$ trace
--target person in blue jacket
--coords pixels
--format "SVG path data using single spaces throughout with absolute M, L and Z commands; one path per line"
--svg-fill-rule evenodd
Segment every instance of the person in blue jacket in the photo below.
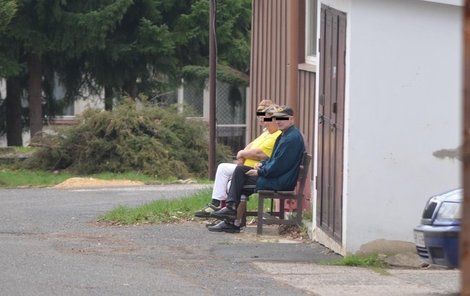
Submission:
M 236 168 L 232 176 L 232 180 L 228 195 L 226 207 L 212 213 L 212 217 L 225 220 L 216 225 L 208 228 L 212 231 L 239 232 L 240 226 L 236 225 L 238 221 L 232 224 L 227 221 L 234 221 L 236 214 L 236 208 L 240 201 L 242 195 L 248 195 L 252 192 L 245 192 L 243 188 L 246 185 L 252 185 L 256 184 L 256 189 L 261 190 L 284 190 L 289 191 L 295 188 L 305 147 L 303 136 L 295 125 L 293 110 L 287 106 L 283 106 L 276 110 L 271 116 L 272 120 L 276 122 L 282 133 L 277 139 L 272 156 L 252 169 L 246 167 L 240 166 Z

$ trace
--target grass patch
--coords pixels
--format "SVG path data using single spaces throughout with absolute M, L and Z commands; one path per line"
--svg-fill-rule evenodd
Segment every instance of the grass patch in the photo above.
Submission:
M 302 219 L 305 220 L 312 221 L 313 217 L 313 215 L 311 211 L 304 211 L 303 214 Z
M 37 148 L 28 146 L 26 147 L 14 147 L 14 151 L 18 153 L 26 154 L 35 152 L 36 150 L 37 152 Z
M 103 216 L 99 218 L 99 221 L 120 225 L 127 225 L 153 223 L 171 223 L 183 220 L 188 220 L 193 218 L 194 212 L 200 209 L 210 201 L 211 191 L 209 190 L 203 190 L 193 195 L 188 197 L 170 200 L 159 200 L 134 208 L 124 206 L 120 206 L 112 210 Z
M 43 171 L 16 170 L 10 169 L 0 169 L 0 187 L 12 188 L 19 187 L 41 187 L 52 186 L 60 183 L 73 176 L 67 173 L 61 173 L 55 174 L 51 172 Z
M 323 264 L 328 265 L 346 266 L 359 267 L 363 267 L 368 268 L 380 274 L 385 275 L 390 275 L 386 270 L 387 265 L 376 253 L 371 255 L 348 255 L 340 259 L 329 261 L 322 262 Z
M 96 179 L 109 180 L 123 180 L 140 181 L 148 185 L 177 183 L 177 178 L 158 179 L 138 172 L 120 173 L 103 173 L 93 174 L 85 176 L 77 174 L 71 173 L 66 170 L 56 172 L 40 170 L 31 170 L 19 169 L 12 165 L 5 165 L 0 167 L 0 188 L 31 187 L 44 187 L 53 186 L 63 182 L 69 178 L 76 177 L 92 177 Z M 199 180 L 194 180 L 199 184 L 210 184 L 211 181 L 205 179 Z
M 0 155 L 7 154 L 31 154 L 36 151 L 37 151 L 37 148 L 33 147 L 18 147 L 14 146 L 16 147 L 1 147 L 0 150 Z
M 115 208 L 103 216 L 99 218 L 99 222 L 106 222 L 117 225 L 155 224 L 162 223 L 172 223 L 194 219 L 194 213 L 202 208 L 211 201 L 211 188 L 197 192 L 196 194 L 183 198 L 168 200 L 159 200 L 133 208 L 132 207 L 122 206 Z M 258 202 L 257 198 L 250 198 L 246 208 L 251 211 L 257 210 Z
M 361 267 L 386 267 L 386 263 L 384 261 L 379 258 L 377 254 L 372 254 L 374 255 L 361 256 L 363 255 L 348 255 L 340 259 L 332 261 L 326 262 L 330 265 L 352 266 Z

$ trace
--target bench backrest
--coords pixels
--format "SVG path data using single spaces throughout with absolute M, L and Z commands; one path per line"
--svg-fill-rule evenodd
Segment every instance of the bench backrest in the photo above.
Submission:
M 297 187 L 298 193 L 302 194 L 303 196 L 303 192 L 305 187 L 306 181 L 308 174 L 309 166 L 312 156 L 306 152 L 304 152 L 303 155 L 298 177 L 298 182 Z

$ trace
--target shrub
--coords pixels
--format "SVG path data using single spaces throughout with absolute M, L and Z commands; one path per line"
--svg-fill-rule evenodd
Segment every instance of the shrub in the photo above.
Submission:
M 170 177 L 185 178 L 192 176 L 202 177 L 207 175 L 208 155 L 208 140 L 207 129 L 204 123 L 199 121 L 189 121 L 183 116 L 177 113 L 175 108 L 163 108 L 144 102 L 138 108 L 133 100 L 125 100 L 111 112 L 89 109 L 83 113 L 77 125 L 54 135 L 45 135 L 41 137 L 36 145 L 41 147 L 26 164 L 29 168 L 52 169 L 70 169 L 82 174 L 97 173 L 105 171 L 118 172 L 138 171 L 161 179 Z M 227 147 L 218 145 L 218 161 L 226 160 L 229 151 Z

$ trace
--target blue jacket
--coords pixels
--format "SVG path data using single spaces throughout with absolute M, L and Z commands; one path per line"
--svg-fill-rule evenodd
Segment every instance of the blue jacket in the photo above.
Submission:
M 303 137 L 299 130 L 295 126 L 291 126 L 279 136 L 275 144 L 273 153 L 271 157 L 263 162 L 261 168 L 258 170 L 257 189 L 274 190 L 292 190 L 295 188 L 299 172 L 299 169 L 305 149 Z

